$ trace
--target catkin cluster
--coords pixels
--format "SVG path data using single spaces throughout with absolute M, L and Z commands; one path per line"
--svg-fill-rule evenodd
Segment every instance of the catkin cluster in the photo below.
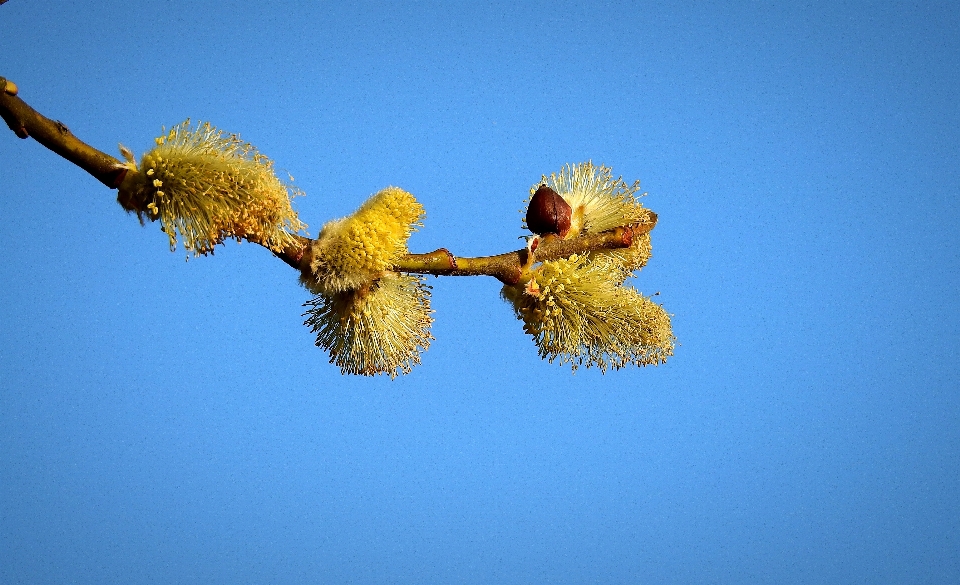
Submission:
M 420 352 L 429 346 L 431 318 L 429 289 L 419 276 L 401 275 L 390 270 L 394 262 L 407 251 L 406 241 L 425 216 L 423 208 L 411 194 L 392 186 L 373 195 L 354 215 L 327 223 L 308 249 L 312 261 L 300 281 L 317 296 L 307 303 L 306 323 L 317 335 L 317 345 L 324 348 L 344 373 L 368 375 L 406 373 L 420 361 Z M 291 196 L 298 193 L 276 177 L 271 161 L 235 135 L 226 134 L 205 122 L 193 128 L 188 120 L 156 139 L 156 147 L 145 154 L 138 165 L 129 149 L 120 147 L 135 180 L 124 184 L 118 199 L 124 207 L 152 220 L 159 220 L 173 250 L 180 241 L 186 250 L 196 255 L 208 254 L 227 238 L 253 240 L 277 252 L 299 244 L 295 233 L 306 228 L 291 208 Z
M 429 347 L 431 337 L 429 330 L 432 323 L 429 288 L 419 276 L 397 274 L 390 270 L 399 257 L 407 253 L 407 240 L 414 229 L 420 225 L 425 214 L 422 206 L 411 194 L 396 187 L 389 187 L 371 196 L 353 215 L 327 223 L 311 246 L 310 270 L 301 275 L 301 282 L 318 296 L 307 303 L 306 323 L 317 335 L 316 344 L 329 352 L 331 359 L 345 373 L 367 375 L 408 373 L 413 366 L 420 363 L 420 353 Z
M 303 252 L 301 283 L 317 296 L 306 303 L 305 323 L 316 335 L 316 343 L 344 373 L 365 375 L 409 373 L 431 341 L 430 289 L 421 276 L 397 273 L 395 266 L 408 251 L 406 242 L 425 217 L 424 209 L 411 193 L 391 186 L 373 195 L 352 215 L 328 222 L 305 249 L 297 233 L 305 228 L 290 205 L 296 191 L 276 177 L 272 162 L 250 145 L 205 123 L 192 128 L 188 120 L 156 139 L 156 146 L 137 163 L 128 149 L 121 148 L 133 177 L 122 185 L 119 200 L 124 207 L 161 224 L 173 250 L 179 241 L 193 255 L 208 254 L 227 238 L 252 240 L 280 253 L 289 247 Z M 504 286 L 502 296 L 511 303 L 526 332 L 532 336 L 542 358 L 581 367 L 613 368 L 664 363 L 673 353 L 675 343 L 669 314 L 659 305 L 624 282 L 647 263 L 651 254 L 649 230 L 642 232 L 627 248 L 592 251 L 562 259 L 527 264 L 518 283 Z M 608 168 L 587 163 L 565 166 L 560 172 L 545 176 L 531 189 L 531 210 L 543 208 L 557 223 L 544 222 L 542 215 L 527 213 L 533 223 L 563 228 L 548 232 L 565 239 L 655 220 L 655 216 L 638 201 L 639 184 L 628 185 Z M 529 249 L 535 261 L 533 237 Z
M 675 343 L 669 314 L 659 305 L 623 282 L 646 264 L 651 254 L 649 232 L 635 238 L 629 248 L 595 251 L 558 260 L 544 262 L 530 268 L 519 284 L 503 286 L 502 297 L 512 304 L 527 333 L 533 337 L 542 358 L 569 363 L 575 371 L 579 366 L 618 369 L 630 364 L 642 366 L 663 363 L 673 352 Z M 542 185 L 548 186 L 561 196 L 571 208 L 570 228 L 563 237 L 568 238 L 648 221 L 651 213 L 634 197 L 640 184 L 628 185 L 619 178 L 614 180 L 610 169 L 588 162 L 564 167 L 560 173 L 545 176 L 531 190 L 531 195 Z

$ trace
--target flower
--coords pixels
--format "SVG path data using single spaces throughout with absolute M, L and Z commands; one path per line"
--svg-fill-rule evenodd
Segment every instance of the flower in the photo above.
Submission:
M 527 333 L 533 336 L 541 357 L 553 362 L 558 357 L 562 363 L 570 363 L 574 371 L 580 366 L 618 369 L 629 364 L 641 366 L 662 364 L 673 352 L 675 339 L 672 333 L 670 318 L 663 308 L 631 287 L 624 287 L 612 259 L 573 255 L 567 259 L 544 262 L 534 270 L 531 279 L 523 284 L 504 286 L 502 296 L 512 304 Z
M 143 205 L 133 209 L 161 222 L 173 251 L 180 236 L 185 249 L 199 255 L 211 253 L 214 247 L 228 238 L 245 238 L 260 243 L 276 252 L 295 242 L 294 234 L 306 228 L 291 207 L 291 197 L 300 193 L 276 178 L 271 161 L 235 135 L 227 135 L 207 123 L 199 124 L 193 130 L 188 119 L 156 140 L 156 147 L 144 155 L 137 167 L 130 151 L 120 146 L 128 166 L 138 170 L 136 183 L 128 189 L 136 195 L 121 193 L 121 202 L 143 201 Z
M 321 294 L 306 303 L 309 308 L 304 315 L 309 316 L 305 323 L 317 334 L 316 345 L 328 351 L 331 357 L 330 362 L 340 367 L 342 373 L 357 374 L 370 376 L 385 373 L 394 378 L 400 373 L 409 373 L 413 366 L 420 364 L 420 352 L 427 349 L 432 339 L 429 330 L 432 320 L 429 299 L 429 288 L 420 277 L 387 272 L 381 278 L 359 289 L 330 294 Z
M 328 222 L 311 246 L 312 257 L 311 274 L 302 276 L 301 281 L 313 292 L 331 294 L 357 289 L 374 281 L 401 256 L 407 253 L 406 241 L 425 216 L 423 206 L 409 193 L 396 187 L 388 187 L 372 196 L 351 216 Z
M 530 189 L 531 196 L 543 185 L 550 187 L 572 207 L 570 228 L 563 237 L 567 239 L 590 233 L 596 233 L 619 227 L 652 221 L 652 212 L 641 205 L 636 195 L 640 188 L 638 181 L 629 186 L 622 178 L 613 179 L 611 169 L 602 165 L 596 166 L 589 162 L 565 165 L 560 172 L 542 176 L 541 180 Z M 650 236 L 648 232 L 635 237 L 631 246 L 623 249 L 599 251 L 592 254 L 613 259 L 620 269 L 623 280 L 632 272 L 645 266 L 651 255 Z

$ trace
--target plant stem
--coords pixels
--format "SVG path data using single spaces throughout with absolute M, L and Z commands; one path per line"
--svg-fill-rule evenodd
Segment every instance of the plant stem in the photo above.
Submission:
M 426 254 L 409 254 L 401 258 L 393 267 L 398 271 L 403 272 L 450 276 L 472 276 L 483 275 L 492 276 L 507 284 L 516 284 L 525 280 L 530 267 L 536 262 L 555 260 L 595 250 L 623 248 L 630 246 L 634 238 L 650 231 L 656 224 L 656 215 L 651 213 L 654 221 L 628 226 L 618 227 L 604 232 L 566 239 L 551 235 L 536 239 L 537 245 L 531 249 L 526 248 L 494 256 L 480 257 L 456 257 L 447 250 L 442 249 Z
M 17 96 L 18 86 L 0 76 L 0 115 L 15 134 L 22 139 L 32 137 L 45 147 L 83 169 L 110 188 L 118 188 L 128 170 L 121 161 L 86 144 L 75 137 L 63 123 L 49 119 L 37 112 Z
M 444 248 L 425 254 L 408 254 L 399 259 L 393 267 L 398 272 L 429 274 L 440 276 L 492 276 L 507 284 L 516 284 L 528 277 L 529 270 L 535 262 L 549 261 L 597 250 L 629 247 L 635 237 L 648 232 L 656 226 L 657 216 L 651 212 L 652 221 L 628 226 L 618 227 L 604 232 L 565 239 L 552 235 L 537 238 L 530 247 L 497 255 L 482 257 L 457 257 Z M 91 147 L 74 136 L 63 123 L 46 118 L 19 98 L 17 85 L 0 76 L 0 115 L 15 134 L 22 139 L 32 137 L 45 147 L 86 171 L 109 188 L 123 191 L 123 185 L 131 180 L 138 173 L 116 158 Z M 310 237 L 296 236 L 296 242 L 280 252 L 272 252 L 279 258 L 292 267 L 309 275 L 312 257 Z M 144 211 L 146 203 L 124 199 L 125 208 Z M 247 236 L 246 240 L 262 245 L 255 236 Z

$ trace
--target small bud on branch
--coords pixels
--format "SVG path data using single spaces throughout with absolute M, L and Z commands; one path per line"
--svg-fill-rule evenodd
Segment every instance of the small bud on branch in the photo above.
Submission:
M 525 219 L 528 227 L 533 233 L 541 235 L 550 234 L 556 234 L 562 237 L 566 235 L 570 229 L 572 208 L 557 192 L 545 185 L 541 185 L 536 191 L 531 199 Z

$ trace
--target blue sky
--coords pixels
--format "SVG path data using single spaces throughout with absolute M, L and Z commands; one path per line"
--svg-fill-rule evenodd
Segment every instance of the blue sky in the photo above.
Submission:
M 0 133 L 0 496 L 0 580 L 11 583 L 949 583 L 960 579 L 960 208 L 960 10 L 948 2 L 710 3 L 311 3 L 308 8 L 250 2 L 78 3 L 12 0 L 0 7 L 0 74 L 16 82 L 25 101 L 100 149 L 116 154 L 118 141 L 142 155 L 157 134 L 188 117 L 238 133 L 289 172 L 307 195 L 295 204 L 314 236 L 325 221 L 350 213 L 371 193 L 392 184 L 413 192 L 428 210 L 425 225 L 409 242 L 415 252 L 444 246 L 463 256 L 499 253 L 519 247 L 521 204 L 532 182 L 570 162 L 602 162 L 649 193 L 643 202 L 659 214 L 652 261 L 632 283 L 671 311 L 680 345 L 667 365 L 600 374 L 542 362 L 491 279 L 432 278 L 435 341 L 414 373 L 396 380 L 341 376 L 301 323 L 306 293 L 292 270 L 255 245 L 230 243 L 210 257 L 184 261 L 154 224 L 141 228 L 97 181 L 35 143 Z

